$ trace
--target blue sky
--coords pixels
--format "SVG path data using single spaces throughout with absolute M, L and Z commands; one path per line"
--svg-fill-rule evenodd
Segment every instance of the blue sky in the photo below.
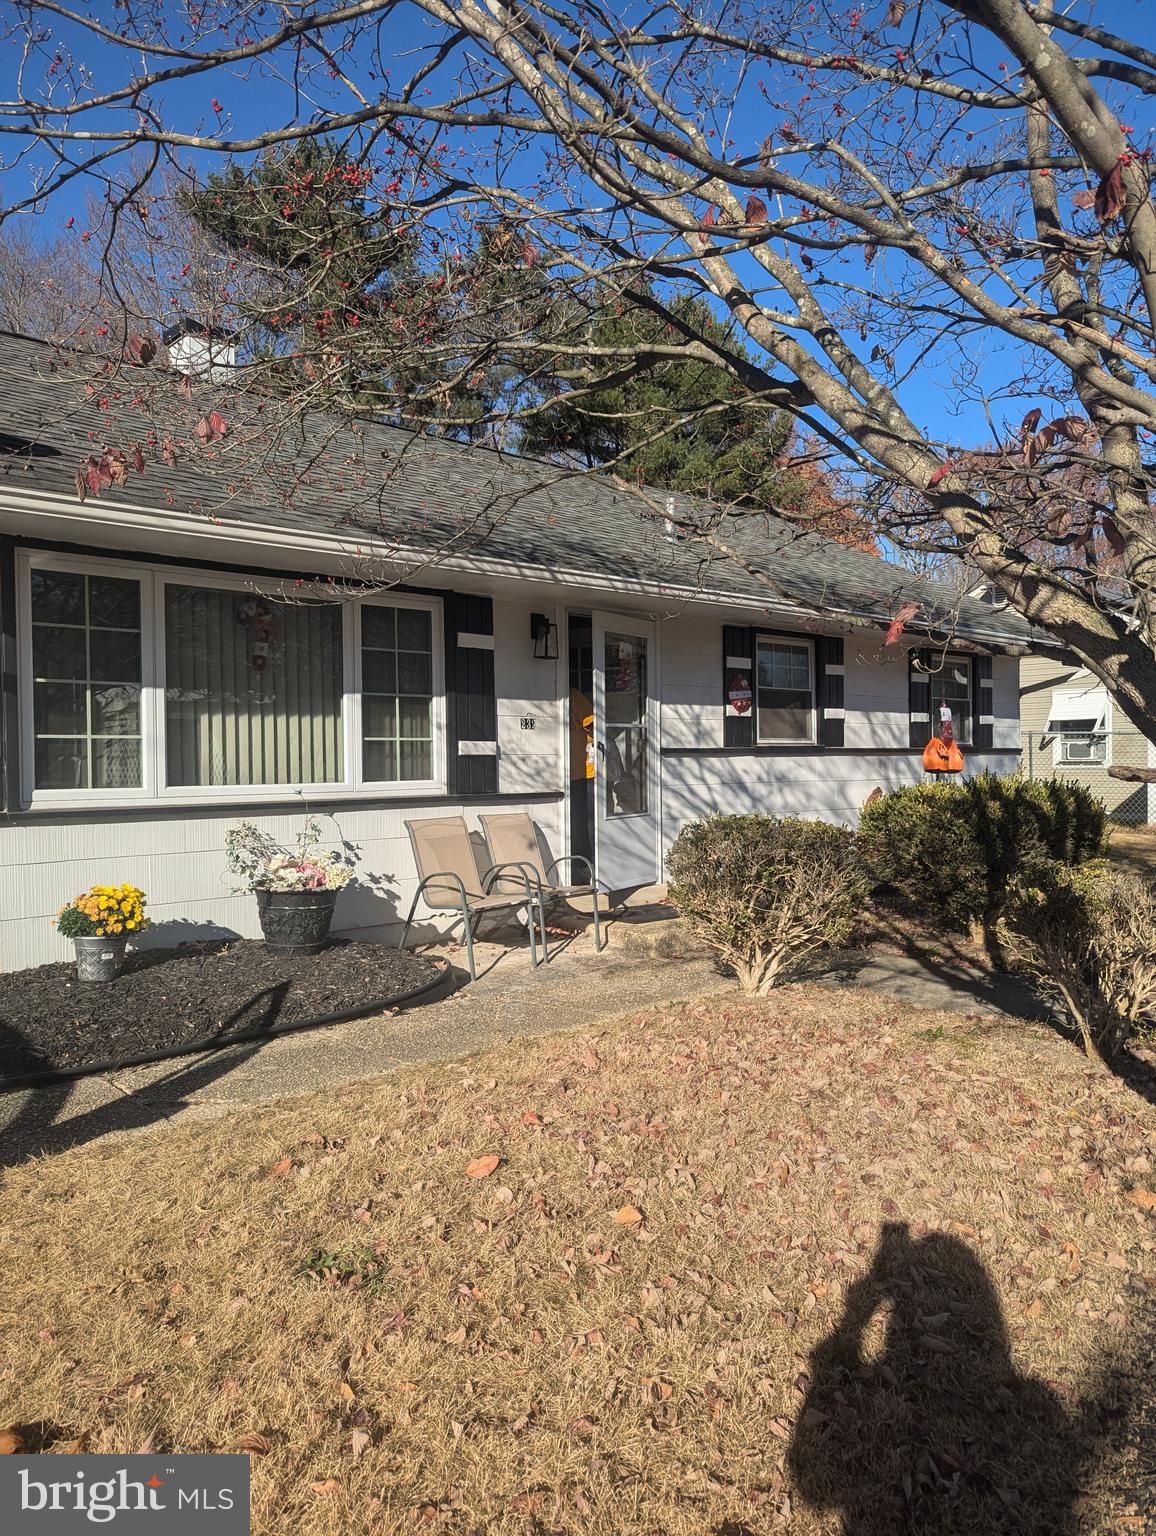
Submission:
M 309 104 L 300 104 L 285 83 L 273 81 L 253 70 L 230 75 L 218 74 L 166 86 L 163 99 L 169 122 L 188 132 L 213 132 L 239 138 L 309 116 Z M 951 368 L 932 358 L 901 391 L 902 402 L 918 424 L 947 442 L 968 442 L 987 435 L 986 422 L 973 406 L 960 404 Z M 134 55 L 111 44 L 95 44 L 79 29 L 41 12 L 41 24 L 55 36 L 44 44 L 46 62 L 55 46 L 80 49 L 98 87 L 123 79 Z M 53 196 L 34 218 L 46 237 L 62 232 L 73 218 L 72 234 L 80 235 L 86 200 L 95 183 L 82 176 Z M 1082 0 L 1081 8 L 1103 27 L 1136 35 L 1145 15 L 1156 15 L 1156 0 Z M 431 35 L 428 26 L 415 11 L 406 10 L 403 23 L 392 22 L 385 42 L 386 63 L 407 74 L 412 65 L 412 53 Z M 993 385 L 1016 374 L 1019 355 L 1005 338 L 990 335 L 975 343 L 986 381 Z M 39 152 L 30 147 L 25 160 L 0 175 L 0 194 L 8 204 L 27 194 Z M 766 112 L 766 101 L 751 89 L 736 114 L 735 133 L 741 139 Z M 15 98 L 18 50 L 10 46 L 0 51 L 0 74 L 5 98 Z M 115 29 L 121 14 L 111 0 L 75 0 L 85 13 Z M 362 57 L 354 61 L 358 81 L 370 93 L 379 86 L 372 59 Z M 873 274 L 863 274 L 866 281 L 886 281 L 898 272 L 898 260 L 883 252 Z M 1149 113 L 1146 121 L 1136 122 L 1133 141 L 1140 147 L 1151 143 L 1156 114 Z M 346 90 L 335 84 L 330 99 L 315 104 L 345 110 L 352 104 Z M 768 80 L 770 91 L 790 99 L 791 82 Z M 1018 419 L 1032 402 L 1018 397 L 1008 408 Z M 220 163 L 216 156 L 202 156 L 203 165 Z M 190 154 L 184 163 L 196 166 L 199 157 Z

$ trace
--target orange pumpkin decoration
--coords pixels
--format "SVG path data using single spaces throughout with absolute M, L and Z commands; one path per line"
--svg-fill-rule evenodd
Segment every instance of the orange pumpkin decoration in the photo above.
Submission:
M 964 760 L 961 752 L 954 740 L 945 740 L 937 736 L 929 741 L 923 752 L 922 763 L 925 771 L 939 773 L 948 772 L 955 773 L 964 771 Z

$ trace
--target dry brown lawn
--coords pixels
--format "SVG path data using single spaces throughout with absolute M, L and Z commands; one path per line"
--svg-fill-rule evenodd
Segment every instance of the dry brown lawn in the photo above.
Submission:
M 1129 872 L 1152 878 L 1156 876 L 1156 827 L 1133 827 L 1113 826 L 1109 846 L 1109 858 Z
M 380 1532 L 763 1536 L 767 1533 L 1150 1531 L 1151 1302 L 1156 1281 L 1152 1107 L 1042 1028 L 905 1009 L 858 992 L 793 987 L 762 1003 L 730 998 L 647 1012 L 585 1034 L 556 1035 L 264 1110 L 80 1148 L 4 1174 L 0 1362 L 5 1417 L 32 1447 L 102 1451 L 244 1449 L 253 1457 L 253 1531 L 288 1536 Z

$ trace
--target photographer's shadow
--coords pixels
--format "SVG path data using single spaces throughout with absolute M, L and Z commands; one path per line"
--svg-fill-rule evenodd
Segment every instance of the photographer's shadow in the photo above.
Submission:
M 1016 1371 L 998 1297 L 981 1262 L 965 1243 L 944 1233 L 913 1239 L 905 1223 L 884 1224 L 870 1271 L 849 1288 L 840 1325 L 812 1354 L 807 1391 L 788 1454 L 797 1488 L 814 1507 L 841 1512 L 844 1536 L 963 1536 L 968 1533 L 1064 1536 L 1075 1531 L 1074 1503 L 1078 1490 L 1085 1435 L 1048 1385 Z M 882 1334 L 877 1352 L 867 1347 L 869 1330 Z

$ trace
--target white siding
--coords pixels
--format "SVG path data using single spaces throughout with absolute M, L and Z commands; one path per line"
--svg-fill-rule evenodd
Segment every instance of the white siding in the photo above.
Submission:
M 908 652 L 901 646 L 884 648 L 880 639 L 847 637 L 844 644 L 845 678 L 845 747 L 859 749 L 878 748 L 907 749 L 909 737 L 909 702 L 908 698 L 910 663 Z
M 1019 657 L 997 656 L 993 658 L 993 676 L 992 701 L 994 718 L 993 731 L 993 744 L 996 749 L 1019 749 L 1021 744 L 1019 710 Z
M 224 864 L 224 836 L 237 814 L 173 812 L 146 818 L 49 822 L 32 818 L 5 828 L 0 839 L 8 898 L 0 928 L 0 969 L 13 969 L 71 957 L 71 946 L 57 936 L 49 920 L 70 898 L 92 884 L 130 881 L 145 889 L 154 926 L 142 943 L 166 947 L 189 939 L 226 935 L 260 937 L 255 901 L 250 893 L 233 894 Z M 350 937 L 395 939 L 418 883 L 404 819 L 429 814 L 464 814 L 472 828 L 477 826 L 476 808 L 442 800 L 427 806 L 351 803 L 312 808 L 331 847 L 343 837 L 356 848 L 362 882 L 341 892 L 336 911 L 334 930 Z M 527 809 L 540 826 L 552 851 L 561 854 L 561 800 L 538 799 L 497 804 L 497 810 Z M 294 838 L 305 813 L 250 814 L 248 818 L 283 841 Z M 418 920 L 429 925 L 429 914 L 419 907 Z
M 499 786 L 503 793 L 530 794 L 563 787 L 562 680 L 566 674 L 564 626 L 557 611 L 542 602 L 532 606 L 494 599 L 495 675 L 499 753 Z M 530 636 L 530 613 L 543 612 L 560 627 L 558 660 L 535 659 Z M 522 726 L 522 720 L 534 721 L 532 728 Z
M 854 826 L 864 801 L 876 786 L 886 791 L 924 778 L 919 754 L 909 749 L 908 654 L 904 648 L 884 648 L 878 638 L 851 636 L 845 637 L 845 750 L 836 752 L 722 752 L 723 674 L 721 623 L 672 621 L 663 625 L 661 667 L 662 725 L 662 842 L 664 853 L 683 825 L 713 811 L 750 812 L 809 816 Z M 969 773 L 986 768 L 1005 774 L 1019 767 L 1018 663 L 1015 658 L 995 657 L 993 668 L 994 751 L 982 754 L 966 752 Z
M 723 661 L 721 624 L 679 618 L 664 622 L 660 629 L 660 734 L 663 748 L 700 748 L 721 747 L 723 740 Z

